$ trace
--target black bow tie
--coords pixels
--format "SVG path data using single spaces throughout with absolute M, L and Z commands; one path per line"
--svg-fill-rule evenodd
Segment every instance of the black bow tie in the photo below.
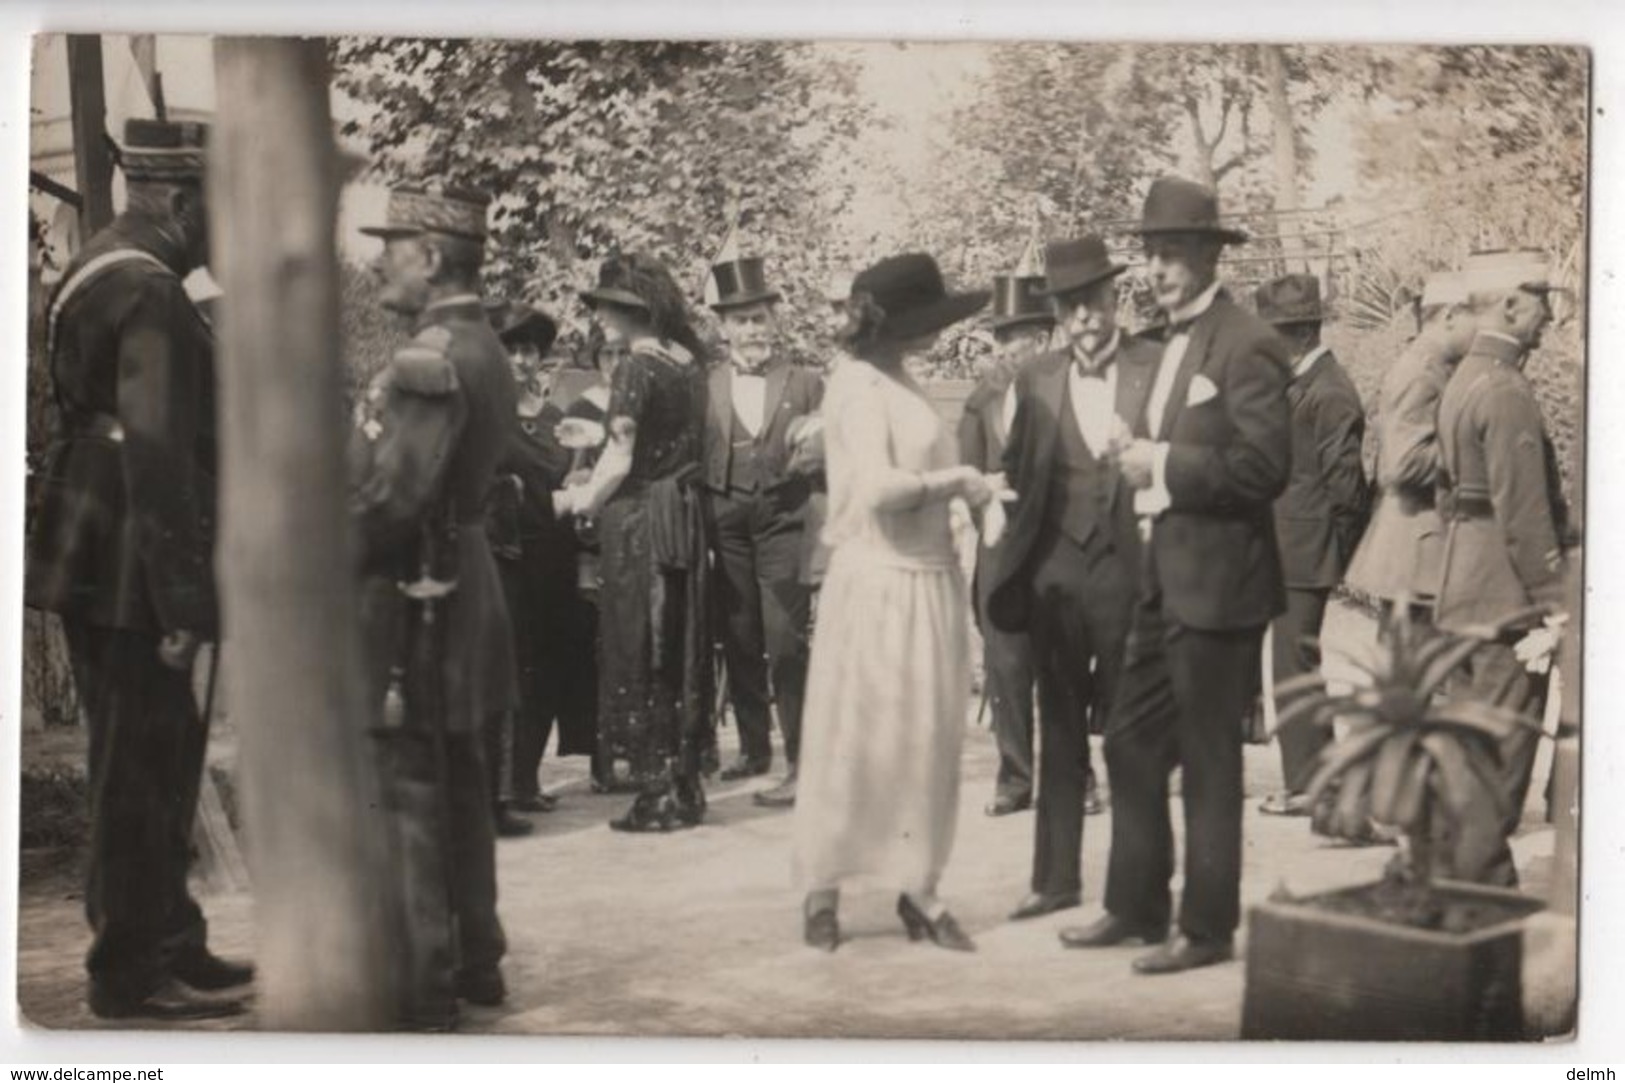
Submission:
M 1075 358 L 1073 364 L 1078 375 L 1084 378 L 1104 378 L 1115 359 L 1115 350 L 1113 355 L 1102 360 L 1090 359 L 1089 364 Z
M 747 366 L 736 362 L 734 365 L 734 370 L 736 374 L 744 376 L 759 377 L 764 375 L 766 367 L 768 367 L 766 363 L 756 366 Z
M 1198 316 L 1176 321 L 1169 320 L 1163 327 L 1163 341 L 1167 342 L 1177 335 L 1184 334 L 1189 334 Z

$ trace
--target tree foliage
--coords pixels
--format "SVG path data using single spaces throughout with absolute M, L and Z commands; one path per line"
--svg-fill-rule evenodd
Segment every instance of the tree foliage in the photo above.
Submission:
M 475 186 L 495 193 L 487 280 L 493 292 L 530 298 L 559 317 L 567 339 L 580 339 L 586 324 L 575 293 L 592 282 L 599 261 L 616 250 L 648 250 L 665 261 L 698 302 L 712 255 L 736 222 L 750 254 L 764 256 L 786 299 L 792 338 L 805 353 L 816 350 L 822 282 L 830 270 L 820 244 L 850 190 L 823 169 L 866 121 L 868 110 L 853 92 L 854 70 L 807 45 L 764 42 L 587 42 L 376 39 L 340 39 L 333 48 L 338 89 L 359 107 L 345 132 L 364 142 L 382 179 L 425 178 Z

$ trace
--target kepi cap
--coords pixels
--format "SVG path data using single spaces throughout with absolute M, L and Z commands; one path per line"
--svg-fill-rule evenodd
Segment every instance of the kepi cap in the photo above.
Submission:
M 128 181 L 184 181 L 201 180 L 206 170 L 208 126 L 200 122 L 177 122 L 132 118 L 126 121 L 124 145 L 119 149 L 122 168 Z
M 490 202 L 489 194 L 472 189 L 448 187 L 433 192 L 419 186 L 400 186 L 390 189 L 383 225 L 362 227 L 362 234 L 384 238 L 420 235 L 426 233 L 440 233 L 480 242 L 487 239 L 487 212 Z

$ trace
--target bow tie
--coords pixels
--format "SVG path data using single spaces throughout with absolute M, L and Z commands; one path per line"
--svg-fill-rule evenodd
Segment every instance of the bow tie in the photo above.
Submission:
M 1116 350 L 1103 359 L 1092 358 L 1080 359 L 1074 355 L 1072 366 L 1079 376 L 1085 378 L 1104 378 L 1116 357 Z
M 734 365 L 734 371 L 736 375 L 755 377 L 760 377 L 764 375 L 767 364 L 765 363 L 755 366 L 748 366 L 736 362 Z
M 1185 319 L 1167 322 L 1163 328 L 1163 341 L 1167 342 L 1177 335 L 1184 334 L 1188 335 L 1196 321 L 1197 317 L 1193 317 Z

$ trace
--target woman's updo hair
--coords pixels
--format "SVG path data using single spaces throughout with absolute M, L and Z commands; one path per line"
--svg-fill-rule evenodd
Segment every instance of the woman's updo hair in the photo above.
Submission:
M 864 348 L 875 342 L 880 336 L 887 318 L 886 310 L 874 299 L 873 294 L 866 290 L 854 290 L 845 303 L 847 322 L 837 335 L 839 342 L 851 352 L 861 354 Z

